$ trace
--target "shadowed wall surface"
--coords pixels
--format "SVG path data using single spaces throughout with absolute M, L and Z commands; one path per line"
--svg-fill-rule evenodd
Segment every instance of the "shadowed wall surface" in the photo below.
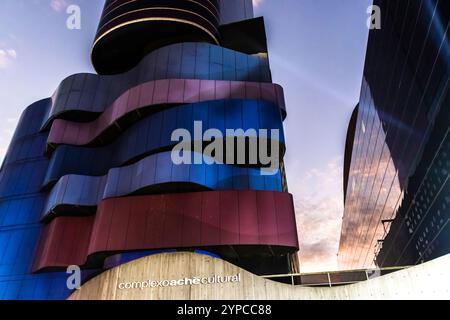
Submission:
M 131 262 L 111 270 L 89 281 L 71 296 L 71 300 L 88 300 L 92 299 L 113 300 L 131 299 L 136 300 L 166 300 L 170 299 L 189 300 L 276 300 L 280 299 L 285 300 L 335 299 L 342 300 L 357 299 L 368 300 L 391 299 L 441 299 L 450 296 L 447 284 L 450 280 L 450 272 L 448 268 L 450 261 L 450 255 L 431 262 L 360 283 L 344 286 L 329 288 L 298 287 L 275 282 L 256 276 L 222 260 L 200 255 L 185 253 L 155 255 Z M 160 288 L 128 289 L 118 289 L 128 283 L 149 281 L 177 280 L 186 278 L 219 276 L 223 277 L 240 275 L 240 282 L 228 283 L 190 285 Z

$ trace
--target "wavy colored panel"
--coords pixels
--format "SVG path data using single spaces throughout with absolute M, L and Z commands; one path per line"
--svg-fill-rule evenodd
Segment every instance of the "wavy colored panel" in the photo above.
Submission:
M 55 118 L 62 118 L 75 121 L 79 121 L 86 118 L 93 121 L 97 114 L 102 112 L 110 106 L 121 96 L 132 88 L 151 81 L 166 79 L 188 79 L 211 80 L 247 81 L 271 83 L 271 72 L 266 54 L 249 55 L 206 43 L 196 43 L 184 42 L 164 47 L 148 54 L 136 67 L 125 73 L 111 76 L 90 74 L 85 73 L 72 75 L 63 80 L 53 95 L 51 107 L 42 124 L 42 129 L 49 129 L 52 122 Z
M 264 101 L 242 100 L 219 100 L 170 108 L 149 116 L 141 120 L 120 135 L 113 143 L 103 147 L 91 148 L 64 145 L 58 146 L 51 156 L 48 170 L 43 185 L 47 186 L 55 182 L 65 175 L 72 174 L 95 176 L 105 175 L 109 169 L 125 165 L 131 161 L 135 162 L 146 155 L 168 149 L 177 143 L 171 142 L 171 134 L 175 129 L 183 128 L 190 132 L 194 140 L 194 121 L 203 121 L 203 130 L 213 128 L 225 133 L 227 128 L 256 129 L 278 129 L 280 134 L 279 140 L 281 153 L 281 158 L 284 151 L 284 137 L 282 121 L 278 106 Z M 245 117 L 241 116 L 249 109 L 253 110 L 251 116 Z
M 114 254 L 119 252 L 179 248 L 210 248 L 250 246 L 264 247 L 268 246 L 284 248 L 288 253 L 298 251 L 298 242 L 295 222 L 292 196 L 287 193 L 264 191 L 210 191 L 210 192 L 113 198 L 102 201 L 94 217 L 58 217 L 48 224 L 42 238 L 33 270 L 37 271 L 77 264 L 92 264 L 99 253 Z M 271 226 L 272 232 L 267 235 L 267 220 L 261 219 L 261 199 L 269 199 L 274 205 L 274 215 L 278 217 L 278 224 Z M 73 232 L 72 228 L 79 230 L 77 245 L 73 244 L 73 240 L 60 235 L 66 232 Z M 210 225 L 212 216 L 221 223 Z M 216 202 L 218 207 L 224 210 L 215 210 L 216 206 L 211 206 L 211 202 Z M 204 237 L 205 234 L 216 234 L 216 237 Z M 266 230 L 266 234 L 262 234 L 260 230 Z M 88 234 L 92 227 L 92 232 Z
M 52 104 L 50 98 L 35 102 L 25 109 L 20 118 L 0 171 L 0 300 L 31 299 L 63 299 L 69 295 L 70 291 L 66 285 L 67 276 L 66 272 L 50 273 L 35 275 L 30 272 L 43 227 L 39 222 L 45 203 L 45 194 L 39 191 L 47 168 L 48 161 L 44 156 L 47 133 L 38 133 L 43 120 Z M 92 272 L 87 271 L 82 273 L 82 279 L 85 279 L 87 274 Z
M 64 211 L 66 215 L 79 215 L 89 209 L 84 207 L 94 207 L 104 199 L 129 195 L 144 189 L 148 193 L 168 193 L 183 190 L 188 187 L 192 190 L 198 189 L 223 190 L 243 190 L 247 189 L 258 190 L 283 191 L 280 172 L 272 176 L 262 175 L 259 169 L 253 168 L 240 168 L 229 165 L 221 164 L 208 165 L 204 164 L 192 165 L 183 164 L 175 166 L 172 161 L 170 151 L 150 156 L 130 166 L 111 169 L 106 176 L 98 177 L 70 175 L 62 177 L 49 193 L 43 215 L 44 219 Z M 254 222 L 251 220 L 244 223 L 249 226 Z M 76 206 L 78 209 L 69 209 Z
M 168 79 L 145 83 L 133 88 L 126 92 L 120 97 L 95 120 L 87 123 L 76 123 L 60 119 L 56 119 L 53 123 L 49 134 L 48 143 L 53 144 L 87 145 L 95 141 L 102 140 L 102 134 L 113 126 L 117 126 L 122 129 L 120 119 L 134 112 L 136 114 L 135 118 L 139 119 L 141 109 L 153 107 L 157 111 L 161 105 L 196 103 L 211 100 L 240 99 L 248 99 L 261 100 L 278 105 L 284 120 L 286 116 L 283 88 L 279 85 L 267 83 L 240 82 L 207 80 L 196 80 Z

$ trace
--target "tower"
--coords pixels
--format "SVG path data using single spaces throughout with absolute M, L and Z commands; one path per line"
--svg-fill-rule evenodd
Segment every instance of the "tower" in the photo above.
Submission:
M 92 64 L 99 74 L 77 74 L 64 79 L 52 97 L 33 104 L 23 114 L 0 173 L 0 243 L 9 248 L 1 263 L 10 267 L 4 273 L 8 280 L 0 285 L 0 298 L 21 298 L 23 289 L 39 285 L 40 291 L 26 291 L 34 298 L 65 298 L 68 293 L 65 270 L 70 265 L 80 265 L 84 278 L 136 258 L 164 251 L 195 251 L 215 255 L 258 274 L 288 273 L 297 270 L 298 241 L 292 196 L 288 192 L 282 161 L 285 150 L 283 127 L 286 111 L 282 87 L 272 82 L 268 58 L 264 19 L 253 17 L 252 1 L 248 0 L 106 0 L 92 50 Z M 178 142 L 172 138 L 178 129 L 193 137 L 189 145 L 201 147 L 189 153 L 193 159 L 202 159 L 206 148 L 215 142 L 223 146 L 224 154 L 213 153 L 213 160 L 179 164 L 173 161 L 173 151 Z M 265 146 L 278 160 L 276 168 L 268 175 L 263 160 L 251 161 L 252 143 L 260 150 Z M 197 123 L 206 131 L 224 132 L 223 141 L 209 140 L 196 136 Z M 266 130 L 279 132 L 278 136 L 252 135 Z M 15 281 L 16 265 L 20 265 L 24 277 Z M 243 150 L 247 155 L 242 162 L 230 163 L 237 158 Z M 231 147 L 229 141 L 243 143 Z

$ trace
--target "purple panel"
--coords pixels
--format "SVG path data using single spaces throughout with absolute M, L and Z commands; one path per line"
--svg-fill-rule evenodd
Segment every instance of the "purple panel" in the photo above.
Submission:
M 124 94 L 119 97 L 119 99 L 114 102 L 112 108 L 113 109 L 112 118 L 115 119 L 119 118 L 121 115 L 125 113 L 127 108 L 129 96 L 130 91 L 126 91 Z
M 142 86 L 140 99 L 139 101 L 139 105 L 142 106 L 148 106 L 153 104 L 153 98 L 155 86 L 155 82 L 153 81 L 149 82 L 148 82 L 141 85 Z
M 237 81 L 231 81 L 231 88 L 230 97 L 233 99 L 238 99 L 241 97 L 246 97 L 245 82 Z
M 201 81 L 200 86 L 200 100 L 203 101 L 210 101 L 215 100 L 215 82 L 213 81 Z
M 185 80 L 173 79 L 172 80 L 168 80 L 169 82 L 169 91 L 168 96 L 167 103 L 179 103 L 184 100 L 184 92 Z
M 260 84 L 261 94 L 261 99 L 263 100 L 276 102 L 278 101 L 277 97 L 276 88 L 277 87 L 272 84 L 262 83 Z
M 200 80 L 190 80 L 185 82 L 185 87 L 183 101 L 183 102 L 188 103 L 194 103 L 200 101 Z
M 139 104 L 139 100 L 140 100 L 142 86 L 138 86 L 131 89 L 126 110 L 124 110 L 125 112 L 120 115 L 122 116 L 129 112 L 134 111 Z
M 246 97 L 249 99 L 257 100 L 261 99 L 261 92 L 259 83 L 246 82 Z
M 63 140 L 66 141 L 77 141 L 78 139 L 78 133 L 80 129 L 80 128 L 76 123 L 70 122 L 66 122 L 65 126 L 64 127 L 64 133 L 62 136 Z
M 231 86 L 230 81 L 216 81 L 215 96 L 215 100 L 229 99 L 231 95 Z
M 163 104 L 167 103 L 169 90 L 169 81 L 165 80 L 157 80 L 159 81 L 155 81 L 155 89 L 154 93 L 153 104 Z

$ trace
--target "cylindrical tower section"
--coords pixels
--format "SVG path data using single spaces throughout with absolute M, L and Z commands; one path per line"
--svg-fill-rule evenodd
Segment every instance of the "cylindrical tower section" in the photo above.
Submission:
M 218 43 L 218 31 L 220 20 L 220 6 L 218 0 L 107 0 L 105 4 L 91 53 L 92 62 L 98 74 L 115 74 L 125 72 L 137 64 L 145 55 L 153 50 L 169 44 L 183 42 L 201 42 Z

